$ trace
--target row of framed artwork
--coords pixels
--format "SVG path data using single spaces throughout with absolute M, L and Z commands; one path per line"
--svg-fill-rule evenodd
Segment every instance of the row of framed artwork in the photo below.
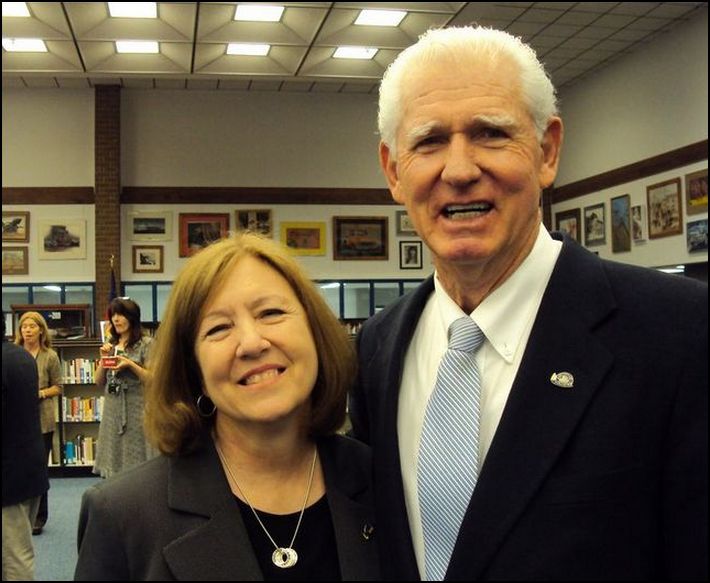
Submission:
M 647 205 L 631 205 L 630 195 L 626 194 L 611 198 L 611 245 L 613 253 L 631 251 L 631 242 L 639 243 L 646 240 L 683 234 L 683 216 L 681 198 L 681 178 L 670 180 L 647 186 Z M 555 229 L 565 232 L 582 244 L 582 231 L 584 235 L 584 245 L 590 247 L 607 244 L 606 207 L 604 202 L 584 207 L 582 225 L 582 212 L 579 208 L 558 212 L 555 216 Z M 691 215 L 706 213 L 708 209 L 707 180 L 707 169 L 686 175 L 686 214 Z M 687 222 L 686 234 L 689 252 L 707 251 L 707 219 Z
M 387 260 L 389 252 L 389 216 L 335 216 L 333 220 L 333 259 L 338 260 Z M 73 259 L 85 257 L 86 226 L 84 219 L 40 221 L 39 259 Z M 227 235 L 230 219 L 230 213 L 179 213 L 179 257 L 188 257 L 208 244 Z M 280 223 L 280 238 L 295 255 L 326 255 L 326 222 L 291 221 Z M 130 215 L 129 240 L 148 243 L 172 240 L 173 211 L 134 212 Z M 164 266 L 164 248 L 161 244 L 132 245 L 133 271 L 137 273 L 162 273 Z M 273 238 L 273 222 L 271 209 L 235 210 L 235 230 L 251 230 Z M 3 242 L 29 242 L 30 213 L 26 211 L 3 211 Z M 3 274 L 28 274 L 28 247 L 3 247 Z M 422 269 L 422 241 L 400 241 L 400 269 Z M 396 235 L 416 235 L 405 211 L 396 211 Z

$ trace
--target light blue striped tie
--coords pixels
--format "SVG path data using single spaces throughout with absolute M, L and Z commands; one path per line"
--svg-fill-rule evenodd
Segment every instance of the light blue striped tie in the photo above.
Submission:
M 480 378 L 474 356 L 484 339 L 484 334 L 470 317 L 462 317 L 452 323 L 449 329 L 449 346 L 439 366 L 436 384 L 427 406 L 419 448 L 418 489 L 425 547 L 426 580 L 443 581 L 454 548 L 460 527 L 478 477 L 478 444 L 480 424 Z

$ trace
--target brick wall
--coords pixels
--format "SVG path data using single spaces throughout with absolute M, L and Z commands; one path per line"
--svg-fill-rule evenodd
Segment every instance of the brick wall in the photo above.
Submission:
M 120 87 L 112 85 L 96 85 L 95 90 L 95 223 L 96 235 L 95 239 L 96 251 L 96 294 L 95 317 L 96 321 L 104 319 L 109 296 L 111 272 L 111 260 L 113 256 L 113 267 L 116 279 L 116 291 L 120 293 L 121 242 L 120 205 Z

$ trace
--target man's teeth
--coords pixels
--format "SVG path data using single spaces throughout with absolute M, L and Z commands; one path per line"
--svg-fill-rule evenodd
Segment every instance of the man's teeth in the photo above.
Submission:
M 248 377 L 243 381 L 243 384 L 248 385 L 256 384 L 267 380 L 275 377 L 279 375 L 279 371 L 276 369 L 271 369 L 264 372 L 255 374 Z
M 457 220 L 462 220 L 479 216 L 486 213 L 492 209 L 492 205 L 489 203 L 474 203 L 476 204 L 464 205 L 450 205 L 445 208 L 444 213 L 447 218 Z

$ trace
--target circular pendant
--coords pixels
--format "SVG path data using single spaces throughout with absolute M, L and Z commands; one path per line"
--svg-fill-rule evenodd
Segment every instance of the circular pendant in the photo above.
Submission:
M 291 548 L 277 548 L 272 554 L 272 561 L 274 565 L 280 568 L 289 568 L 297 564 L 298 556 L 295 550 Z

